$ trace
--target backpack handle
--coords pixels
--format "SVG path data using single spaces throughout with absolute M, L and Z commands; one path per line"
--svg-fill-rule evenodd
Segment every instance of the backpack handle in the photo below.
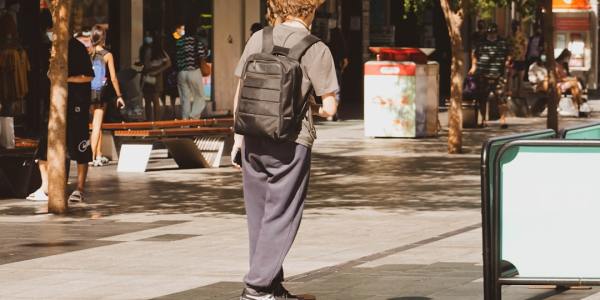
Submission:
M 267 54 L 271 54 L 273 52 L 275 45 L 274 47 L 273 34 L 273 27 L 269 26 L 265 27 L 264 26 L 263 33 L 262 52 Z
M 314 44 L 321 40 L 317 37 L 310 34 L 305 37 L 299 42 L 291 48 L 286 48 L 274 45 L 273 34 L 273 27 L 268 26 L 263 29 L 262 53 L 283 55 L 295 60 L 299 61 L 306 51 Z
M 288 56 L 290 52 L 290 49 L 288 48 L 278 46 L 274 46 L 272 52 L 271 50 L 271 54 L 281 55 L 286 56 Z
M 321 40 L 317 37 L 311 34 L 310 34 L 305 37 L 299 42 L 290 49 L 288 57 L 294 59 L 298 61 L 300 61 L 301 58 L 310 47 L 314 44 L 320 41 Z

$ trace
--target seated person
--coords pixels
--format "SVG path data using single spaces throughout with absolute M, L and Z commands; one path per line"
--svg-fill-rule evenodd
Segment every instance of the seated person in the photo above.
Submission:
M 532 85 L 534 92 L 544 93 L 548 91 L 548 71 L 546 67 L 545 68 L 546 56 L 542 55 L 536 59 L 536 61 L 529 66 L 528 75 L 528 80 Z
M 581 96 L 582 92 L 582 85 L 576 77 L 570 75 L 568 64 L 571 57 L 571 53 L 568 49 L 564 49 L 561 53 L 556 59 L 557 86 L 560 93 L 565 93 L 569 92 L 572 96 L 574 104 L 579 108 L 583 101 Z

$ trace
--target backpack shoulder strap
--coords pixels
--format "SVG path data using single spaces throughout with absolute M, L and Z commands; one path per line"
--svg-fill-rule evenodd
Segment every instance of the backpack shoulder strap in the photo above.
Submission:
M 311 34 L 309 34 L 301 40 L 301 41 L 291 48 L 288 57 L 294 59 L 298 61 L 300 61 L 301 58 L 310 47 L 314 44 L 320 41 L 320 39 L 315 36 Z
M 263 31 L 262 52 L 264 53 L 271 54 L 274 48 L 273 33 L 273 27 L 269 26 L 265 27 L 264 27 Z

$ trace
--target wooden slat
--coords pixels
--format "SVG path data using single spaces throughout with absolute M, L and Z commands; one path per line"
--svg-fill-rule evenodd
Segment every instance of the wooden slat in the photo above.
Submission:
M 207 134 L 229 134 L 233 133 L 232 128 L 228 127 L 202 127 L 198 128 L 179 128 L 161 129 L 139 130 L 118 130 L 114 132 L 114 136 L 129 137 L 166 137 L 187 136 L 191 136 Z
M 167 121 L 145 122 L 134 122 L 112 123 L 105 123 L 101 126 L 103 130 L 126 130 L 164 128 L 173 128 L 191 126 L 202 126 L 225 125 L 233 125 L 233 118 L 211 118 L 213 119 L 189 120 L 171 120 Z

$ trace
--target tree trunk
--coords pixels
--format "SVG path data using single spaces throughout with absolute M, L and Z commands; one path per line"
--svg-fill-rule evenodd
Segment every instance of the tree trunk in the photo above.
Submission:
M 47 155 L 48 163 L 48 175 L 49 193 L 48 212 L 56 214 L 63 214 L 67 212 L 66 189 L 66 121 L 67 93 L 68 61 L 69 19 L 71 0 L 52 0 L 52 11 L 54 23 L 54 37 L 52 55 L 50 66 L 51 96 L 48 129 L 48 151 Z
M 448 127 L 449 127 L 448 144 L 448 153 L 453 154 L 462 153 L 462 93 L 465 68 L 463 54 L 463 43 L 461 33 L 461 28 L 463 21 L 463 11 L 462 9 L 455 13 L 450 6 L 449 0 L 440 0 L 446 21 L 451 41 L 452 49 L 451 80 L 451 90 Z
M 559 126 L 558 112 L 557 111 L 560 95 L 557 88 L 557 76 L 555 67 L 556 63 L 554 56 L 554 34 L 552 4 L 552 0 L 544 0 L 543 6 L 545 11 L 543 17 L 543 26 L 545 45 L 545 51 L 547 59 L 547 67 L 549 71 L 549 94 L 547 114 L 547 129 L 553 129 L 558 132 Z

